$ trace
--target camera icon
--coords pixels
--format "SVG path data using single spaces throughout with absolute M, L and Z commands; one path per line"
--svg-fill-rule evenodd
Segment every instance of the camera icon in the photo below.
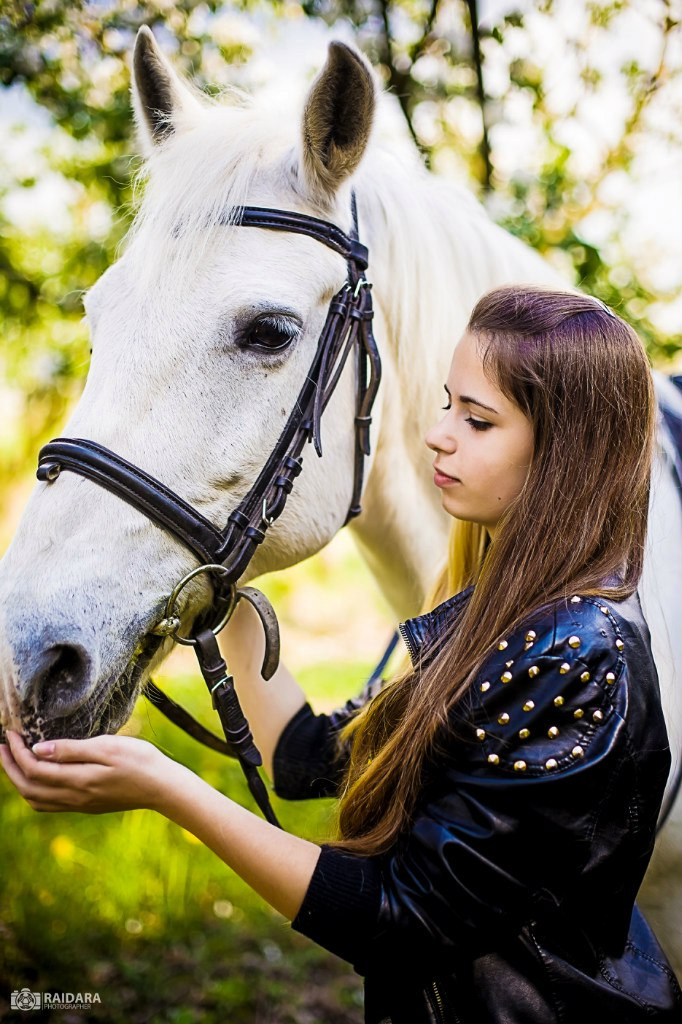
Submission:
M 17 1010 L 27 1011 L 41 1008 L 41 993 L 32 992 L 27 988 L 22 988 L 21 990 L 13 991 L 10 996 L 10 1008 Z

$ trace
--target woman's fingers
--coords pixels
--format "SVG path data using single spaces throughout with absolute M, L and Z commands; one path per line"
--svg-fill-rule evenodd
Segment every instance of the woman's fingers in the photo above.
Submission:
M 8 777 L 23 798 L 35 809 L 47 809 L 48 803 L 52 808 L 57 809 L 53 804 L 54 798 L 54 785 L 27 776 L 21 766 L 13 756 L 10 748 L 6 745 L 0 745 L 0 760 Z M 60 798 L 64 800 L 64 795 L 60 793 Z M 64 810 L 64 802 L 60 808 Z M 37 807 L 38 803 L 45 806 Z

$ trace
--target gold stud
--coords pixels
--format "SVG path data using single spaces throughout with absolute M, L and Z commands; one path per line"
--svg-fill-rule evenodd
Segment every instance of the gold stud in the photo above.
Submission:
M 608 615 L 609 611 L 608 607 L 604 605 L 602 605 L 601 607 L 600 605 L 600 610 L 603 614 Z
M 590 677 L 590 675 L 589 671 L 584 671 L 580 676 L 580 681 L 585 682 L 589 681 Z
M 583 717 L 584 716 L 584 712 L 582 708 L 578 708 L 574 710 L 573 714 L 574 718 L 579 719 Z
M 527 766 L 525 760 L 516 760 L 513 767 L 515 771 L 525 771 Z
M 533 645 L 533 644 L 532 640 L 531 642 L 526 642 L 524 645 L 524 651 L 528 651 Z
M 570 668 L 570 664 L 566 662 L 565 662 L 563 663 L 562 663 L 559 669 L 560 674 L 565 674 L 569 672 Z
M 480 691 L 483 692 L 487 692 L 491 685 L 489 681 L 484 681 L 480 686 Z
M 575 595 L 570 598 L 571 603 L 580 603 L 581 599 L 579 596 Z
M 592 714 L 593 721 L 598 722 L 602 721 L 604 717 L 603 713 L 599 710 L 597 710 Z
M 523 706 L 523 710 L 526 712 L 533 710 L 535 706 L 534 701 L 530 700 L 529 700 L 525 702 Z
M 479 728 L 477 729 L 476 730 L 476 736 L 478 740 L 484 740 L 486 736 L 485 730 L 481 729 L 483 728 Z
M 500 725 L 506 725 L 509 721 L 510 717 L 508 713 L 503 713 L 499 715 L 497 720 Z
M 531 642 L 535 640 L 537 636 L 537 634 L 534 630 L 530 630 L 526 633 L 525 638 L 525 642 Z
M 624 647 L 624 642 L 619 637 L 616 641 L 616 648 L 620 651 L 622 651 Z
M 573 635 L 569 637 L 568 642 L 569 646 L 573 648 L 577 648 L 580 646 L 581 640 L 577 635 Z
M 564 704 L 565 700 L 563 696 L 559 696 L 555 697 L 553 702 L 556 707 L 560 707 Z
M 487 760 L 489 764 L 495 765 L 499 764 L 499 760 L 500 760 L 498 755 L 493 753 L 493 754 L 488 755 L 488 756 Z
M 503 684 L 505 684 L 511 681 L 512 679 L 512 673 L 508 671 L 505 671 L 500 677 Z
M 498 643 L 498 650 L 502 651 L 506 649 L 508 645 L 508 641 L 504 640 L 503 640 Z
M 584 756 L 584 751 L 581 745 L 576 745 L 571 752 L 574 757 L 578 758 Z
M 526 739 L 530 736 L 530 732 L 531 731 L 526 728 L 524 728 L 519 731 L 518 735 L 520 739 Z
M 532 665 L 528 670 L 529 677 L 533 678 L 537 676 L 539 673 L 539 667 L 536 665 Z
M 608 684 L 613 684 L 615 681 L 615 674 L 612 672 L 608 672 L 606 675 L 605 679 Z
M 505 664 L 507 668 L 509 668 L 514 664 L 514 660 L 512 659 L 506 661 Z
M 545 765 L 545 769 L 553 769 L 557 767 L 557 763 L 556 759 L 552 758 L 550 758 L 546 761 Z
M 559 734 L 559 729 L 555 726 L 551 726 L 548 730 L 547 734 L 549 738 L 556 738 Z

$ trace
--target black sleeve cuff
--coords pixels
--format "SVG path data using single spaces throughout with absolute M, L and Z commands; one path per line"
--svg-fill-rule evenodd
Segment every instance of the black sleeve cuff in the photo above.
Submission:
M 341 781 L 345 765 L 336 753 L 336 739 L 327 714 L 315 715 L 310 704 L 306 703 L 285 726 L 276 745 L 273 757 L 273 784 L 275 793 L 284 799 L 297 800 L 335 796 Z
M 352 964 L 360 975 L 365 975 L 367 959 L 377 932 L 382 886 L 378 859 L 347 853 L 323 843 L 319 858 L 299 912 L 292 922 L 293 929 L 307 936 L 324 948 Z

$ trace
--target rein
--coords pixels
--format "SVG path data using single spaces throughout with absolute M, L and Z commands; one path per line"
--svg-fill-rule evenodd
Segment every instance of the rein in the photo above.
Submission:
M 348 280 L 331 301 L 311 365 L 279 437 L 253 485 L 220 529 L 156 478 L 94 441 L 78 438 L 56 438 L 40 450 L 37 479 L 52 484 L 64 470 L 77 473 L 113 493 L 181 541 L 198 558 L 200 565 L 180 580 L 167 600 L 164 616 L 150 632 L 193 647 L 225 734 L 225 742 L 204 728 L 149 680 L 144 693 L 169 719 L 207 746 L 238 758 L 250 790 L 266 819 L 279 826 L 258 769 L 262 763 L 216 639 L 242 598 L 252 603 L 261 618 L 267 642 L 261 676 L 269 680 L 279 664 L 279 633 L 275 614 L 265 596 L 251 587 L 238 588 L 237 584 L 275 520 L 280 516 L 302 466 L 302 453 L 306 442 L 312 442 L 317 456 L 322 457 L 321 417 L 337 385 L 352 350 L 356 353 L 355 447 L 352 496 L 344 525 L 360 514 L 364 472 L 364 458 L 370 454 L 371 411 L 381 378 L 380 360 L 372 330 L 371 286 L 364 275 L 368 265 L 368 250 L 358 239 L 356 201 L 352 194 L 353 227 L 350 236 L 331 223 L 295 212 L 254 207 L 241 207 L 235 218 L 224 216 L 222 223 L 302 234 L 315 239 L 345 258 Z M 197 574 L 210 573 L 214 590 L 213 603 L 187 638 L 179 634 L 180 618 L 175 609 L 182 590 Z

